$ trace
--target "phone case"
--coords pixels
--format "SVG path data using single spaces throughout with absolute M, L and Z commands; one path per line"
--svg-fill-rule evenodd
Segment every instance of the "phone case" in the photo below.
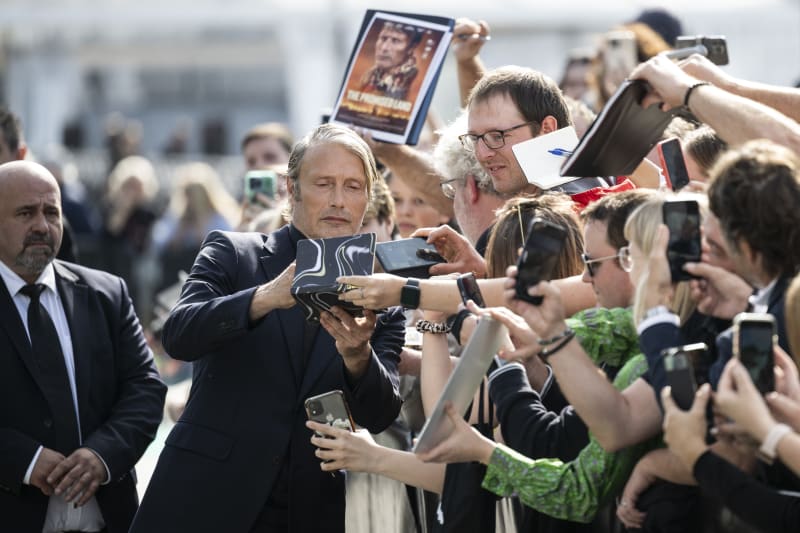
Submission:
M 666 181 L 671 190 L 677 191 L 688 185 L 690 181 L 679 139 L 674 138 L 660 142 L 657 149 L 663 173 Z
M 694 371 L 694 359 L 698 358 L 700 354 L 692 354 L 696 357 L 690 357 L 691 352 L 705 352 L 708 348 L 703 342 L 691 345 L 683 346 L 665 349 L 662 353 L 666 375 L 667 384 L 671 387 L 671 394 L 676 404 L 683 410 L 689 410 L 693 403 L 697 387 L 697 383 Z
M 691 200 L 687 201 L 665 201 L 662 208 L 663 220 L 670 232 L 667 254 L 673 282 L 685 281 L 695 278 L 683 269 L 683 265 L 688 262 L 701 262 L 701 247 L 700 220 L 699 208 L 697 202 Z
M 733 355 L 738 358 L 748 371 L 754 384 L 762 394 L 773 391 L 775 387 L 773 346 L 777 343 L 777 331 L 774 317 L 766 313 L 740 313 L 734 317 L 733 328 Z
M 410 278 L 426 279 L 430 277 L 429 268 L 435 264 L 446 262 L 444 258 L 439 255 L 434 245 L 427 243 L 425 239 L 420 237 L 378 243 L 376 247 L 376 256 L 384 271 L 401 277 Z
M 474 303 L 480 307 L 485 307 L 486 305 L 474 274 L 470 273 L 463 274 L 457 278 L 457 285 L 461 294 L 462 302 L 466 305 L 467 301 L 471 299 Z
M 306 399 L 304 404 L 308 418 L 311 420 L 351 431 L 355 431 L 355 425 L 346 402 L 342 390 L 334 390 Z
M 562 227 L 537 217 L 531 221 L 528 231 L 528 236 L 518 262 L 518 271 L 515 289 L 517 299 L 523 300 L 535 305 L 540 305 L 542 301 L 542 296 L 531 297 L 527 292 L 528 288 L 544 280 L 550 280 L 562 250 L 566 236 L 566 230 Z

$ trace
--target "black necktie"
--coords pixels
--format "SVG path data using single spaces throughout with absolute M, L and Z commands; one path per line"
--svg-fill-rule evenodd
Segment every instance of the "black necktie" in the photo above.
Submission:
M 40 301 L 40 295 L 47 287 L 43 284 L 29 284 L 20 289 L 21 293 L 30 297 L 28 312 L 28 328 L 35 360 L 39 370 L 40 381 L 52 413 L 52 423 L 55 429 L 55 442 L 43 444 L 67 455 L 80 445 L 78 425 L 66 365 L 57 331 L 51 317 Z

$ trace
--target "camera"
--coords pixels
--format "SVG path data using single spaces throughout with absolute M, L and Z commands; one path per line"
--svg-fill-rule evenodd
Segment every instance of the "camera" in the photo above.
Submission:
M 318 401 L 310 401 L 307 406 L 308 412 L 311 416 L 317 416 L 323 413 L 323 409 L 322 404 Z

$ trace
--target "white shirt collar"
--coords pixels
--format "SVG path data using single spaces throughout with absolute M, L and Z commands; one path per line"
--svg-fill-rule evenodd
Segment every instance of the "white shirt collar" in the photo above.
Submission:
M 0 274 L 9 292 L 12 297 L 16 296 L 21 288 L 29 284 L 9 268 L 4 262 L 0 261 Z M 56 283 L 54 267 L 51 261 L 45 268 L 34 283 L 42 283 L 56 294 Z
M 749 301 L 752 305 L 755 312 L 767 312 L 771 295 L 779 278 L 777 277 L 763 288 L 759 290 L 749 298 Z

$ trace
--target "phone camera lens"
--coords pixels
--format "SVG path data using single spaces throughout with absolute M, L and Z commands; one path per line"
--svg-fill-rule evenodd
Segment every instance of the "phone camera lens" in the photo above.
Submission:
M 312 415 L 318 415 L 322 413 L 322 407 L 320 403 L 320 402 L 315 401 L 309 403 L 309 410 Z

